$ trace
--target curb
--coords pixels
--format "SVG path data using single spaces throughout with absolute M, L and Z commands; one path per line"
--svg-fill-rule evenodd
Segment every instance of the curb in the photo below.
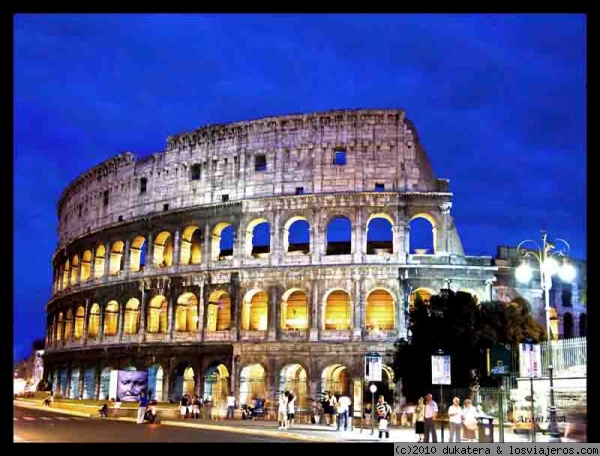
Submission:
M 230 426 L 180 422 L 167 420 L 163 421 L 162 420 L 158 423 L 167 426 L 183 427 L 242 434 L 251 435 L 260 435 L 282 439 L 295 440 L 309 442 L 338 442 L 338 440 L 324 437 L 312 436 L 273 431 L 262 429 L 252 429 Z M 14 404 L 20 407 L 35 410 L 39 410 L 89 418 L 95 418 L 97 415 L 87 413 L 49 407 L 45 408 L 39 405 L 21 401 L 14 401 Z M 136 419 L 128 417 L 109 417 L 104 420 L 136 423 Z
M 64 409 L 48 407 L 44 407 L 40 405 L 34 404 L 27 402 L 18 401 L 14 401 L 14 405 L 24 408 L 35 410 L 50 411 L 48 412 L 58 413 L 89 418 L 93 416 L 92 414 L 88 413 L 75 411 Z

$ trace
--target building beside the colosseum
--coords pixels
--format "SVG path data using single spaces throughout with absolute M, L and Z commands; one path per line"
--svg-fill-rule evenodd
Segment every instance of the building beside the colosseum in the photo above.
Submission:
M 279 389 L 294 389 L 300 409 L 323 390 L 353 395 L 363 372 L 364 354 L 375 350 L 384 357 L 384 375 L 378 390 L 392 397 L 395 384 L 391 367 L 394 340 L 406 335 L 406 313 L 417 292 L 424 298 L 444 288 L 469 291 L 481 300 L 490 300 L 498 267 L 491 257 L 466 256 L 451 212 L 453 199 L 448 180 L 436 178 L 415 127 L 401 110 L 345 110 L 277 117 L 205 127 L 169 138 L 166 150 L 141 159 L 127 151 L 87 171 L 68 186 L 58 202 L 59 243 L 53 258 L 53 295 L 47 306 L 47 337 L 45 367 L 58 395 L 104 399 L 108 393 L 110 369 L 148 370 L 151 394 L 159 400 L 178 400 L 182 393 L 199 394 L 221 405 L 231 390 L 241 404 L 256 398 L 271 400 Z M 411 228 L 419 218 L 430 223 L 433 250 L 421 249 L 411 241 Z

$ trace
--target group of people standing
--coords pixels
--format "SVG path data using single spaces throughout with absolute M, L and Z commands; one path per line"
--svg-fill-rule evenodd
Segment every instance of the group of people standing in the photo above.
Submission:
M 477 428 L 477 419 L 478 413 L 476 408 L 472 404 L 471 399 L 465 399 L 463 403 L 463 407 L 460 406 L 460 399 L 454 396 L 452 406 L 448 408 L 449 426 L 449 442 L 461 442 L 463 439 L 467 441 L 475 441 L 475 432 Z M 428 442 L 437 443 L 437 435 L 435 427 L 435 421 L 439 411 L 437 403 L 433 399 L 431 394 L 426 394 L 425 399 L 419 398 L 418 403 L 415 408 L 415 433 L 419 435 L 419 442 Z
M 283 430 L 290 428 L 294 425 L 295 413 L 295 406 L 296 396 L 293 391 L 281 391 L 279 395 L 278 404 L 278 422 L 279 426 L 278 429 Z

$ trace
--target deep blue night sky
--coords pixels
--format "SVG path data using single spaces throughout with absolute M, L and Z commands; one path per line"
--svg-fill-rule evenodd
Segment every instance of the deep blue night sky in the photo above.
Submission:
M 452 211 L 467 255 L 495 255 L 496 245 L 515 245 L 524 238 L 539 237 L 540 228 L 571 242 L 573 256 L 586 258 L 586 20 L 584 15 L 408 15 L 129 15 L 17 15 L 14 19 L 14 159 L 14 232 L 14 355 L 19 359 L 29 354 L 33 339 L 44 336 L 44 307 L 51 293 L 51 258 L 57 243 L 57 201 L 62 190 L 83 171 L 126 149 L 142 156 L 165 149 L 167 135 L 193 130 L 203 125 L 295 113 L 348 108 L 402 108 L 414 122 L 438 178 L 448 178 L 455 198 Z

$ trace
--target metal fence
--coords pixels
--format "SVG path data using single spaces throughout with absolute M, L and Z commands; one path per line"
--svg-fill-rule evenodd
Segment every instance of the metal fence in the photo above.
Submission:
M 542 361 L 542 376 L 549 376 L 548 366 L 550 361 L 549 356 L 550 351 L 548 345 L 552 343 L 552 363 L 555 375 L 566 370 L 575 368 L 577 366 L 587 366 L 587 339 L 584 337 L 579 337 L 552 341 L 545 341 L 540 344 Z

